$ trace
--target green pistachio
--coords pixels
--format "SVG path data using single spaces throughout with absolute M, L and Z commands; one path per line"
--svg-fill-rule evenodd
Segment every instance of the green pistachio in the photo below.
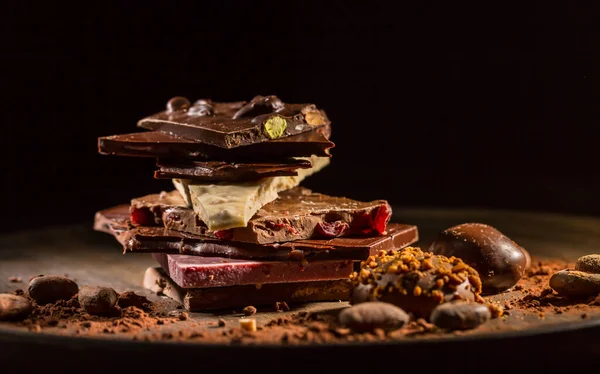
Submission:
M 275 116 L 268 119 L 264 124 L 264 130 L 267 136 L 271 139 L 275 139 L 281 137 L 285 131 L 287 126 L 287 121 L 283 117 Z

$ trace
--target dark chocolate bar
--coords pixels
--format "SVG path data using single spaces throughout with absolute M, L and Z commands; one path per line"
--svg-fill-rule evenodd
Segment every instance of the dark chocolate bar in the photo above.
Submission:
M 288 283 L 276 283 L 266 284 L 259 286 L 251 285 L 194 289 L 184 289 L 176 285 L 160 267 L 149 267 L 145 273 L 143 283 L 144 287 L 156 293 L 165 295 L 182 304 L 187 311 L 192 312 L 230 308 L 244 307 L 249 305 L 260 306 L 272 306 L 277 302 L 285 302 L 290 305 L 300 303 L 323 301 L 349 301 L 352 291 L 352 286 L 350 281 L 346 279 L 342 280 Z
M 153 253 L 154 258 L 176 284 L 183 288 L 197 288 L 220 287 L 254 284 L 285 283 L 347 279 L 354 270 L 352 260 L 333 260 L 315 261 L 303 263 L 295 261 L 259 261 L 214 257 L 195 256 L 176 254 Z
M 308 157 L 312 155 L 323 157 L 330 157 L 329 151 L 335 144 L 328 140 L 330 133 L 330 126 L 325 126 L 315 130 L 296 135 L 261 143 L 229 149 L 222 148 L 172 136 L 158 131 L 150 131 L 102 137 L 98 138 L 98 150 L 100 154 L 124 156 L 181 159 L 237 161 L 248 160 L 255 160 L 278 159 L 290 157 Z
M 312 166 L 310 161 L 305 159 L 296 159 L 290 158 L 272 162 L 262 162 L 242 163 L 219 161 L 190 161 L 186 162 L 178 161 L 169 161 L 159 160 L 156 165 L 161 168 L 155 172 L 154 176 L 158 179 L 172 179 L 176 178 L 187 179 L 200 182 L 235 182 L 256 180 L 267 177 L 286 176 L 295 176 L 299 174 L 295 171 L 300 168 L 306 169 Z
M 316 108 L 315 104 L 294 104 L 284 103 L 275 96 L 256 96 L 249 102 L 217 103 L 210 100 L 198 100 L 192 105 L 185 97 L 175 97 L 168 101 L 166 110 L 143 119 L 138 122 L 138 126 L 146 129 L 160 131 L 168 134 L 227 149 L 286 137 L 309 131 L 330 124 L 325 112 Z
M 122 205 L 117 207 L 107 209 L 96 213 L 95 230 L 111 233 L 123 245 L 124 253 L 153 253 L 157 252 L 174 254 L 178 253 L 202 256 L 212 256 L 258 260 L 299 261 L 313 260 L 338 259 L 364 260 L 382 250 L 386 251 L 405 247 L 418 241 L 418 230 L 415 226 L 393 223 L 388 224 L 385 235 L 370 237 L 350 237 L 334 238 L 326 240 L 301 240 L 283 243 L 274 243 L 262 245 L 249 243 L 235 242 L 228 242 L 213 238 L 187 234 L 158 227 L 128 227 L 129 205 Z

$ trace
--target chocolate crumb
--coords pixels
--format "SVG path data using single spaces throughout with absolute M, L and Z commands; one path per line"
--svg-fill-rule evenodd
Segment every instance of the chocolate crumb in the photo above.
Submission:
M 221 327 L 225 327 L 226 325 L 226 321 L 224 319 L 220 318 L 218 320 L 218 326 Z
M 188 313 L 184 312 L 183 312 L 179 314 L 178 318 L 180 321 L 184 321 L 189 319 L 189 317 Z
M 254 315 L 257 311 L 257 309 L 253 306 L 248 306 L 243 309 L 243 311 L 244 315 L 249 316 Z

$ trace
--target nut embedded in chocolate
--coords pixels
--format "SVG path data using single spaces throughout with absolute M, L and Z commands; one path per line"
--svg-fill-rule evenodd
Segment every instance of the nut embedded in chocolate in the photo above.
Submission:
M 115 308 L 118 301 L 118 295 L 114 289 L 107 287 L 88 287 L 84 286 L 79 291 L 78 299 L 81 306 L 90 314 L 96 315 L 107 314 L 115 311 Z
M 432 310 L 441 303 L 457 299 L 480 302 L 484 301 L 479 295 L 481 291 L 481 282 L 477 271 L 455 257 L 449 258 L 424 252 L 415 247 L 408 247 L 396 252 L 381 252 L 376 256 L 371 256 L 361 263 L 360 271 L 351 275 L 351 279 L 355 287 L 352 297 L 353 304 L 369 301 L 382 301 L 396 305 L 408 312 L 413 313 L 420 317 L 428 318 Z
M 183 110 L 187 110 L 190 106 L 190 102 L 187 98 L 178 96 L 174 97 L 167 102 L 166 109 L 168 113 L 170 113 Z
M 79 289 L 78 285 L 73 281 L 67 278 L 59 276 L 47 276 L 41 275 L 32 279 L 29 285 L 28 291 L 29 295 L 37 304 L 44 305 L 49 303 L 53 303 L 59 300 L 69 300 L 78 293 Z
M 477 223 L 465 223 L 445 230 L 438 235 L 429 249 L 434 253 L 449 257 L 454 256 L 460 258 L 467 264 L 476 269 L 481 277 L 483 294 L 491 294 L 500 292 L 514 286 L 525 273 L 530 264 L 530 258 L 528 252 L 495 228 L 488 225 Z
M 201 99 L 196 101 L 188 110 L 187 114 L 191 116 L 210 116 L 214 115 L 214 111 L 211 100 L 205 100 Z

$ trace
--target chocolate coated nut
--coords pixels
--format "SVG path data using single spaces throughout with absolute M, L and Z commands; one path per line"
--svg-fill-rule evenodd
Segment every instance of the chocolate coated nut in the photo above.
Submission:
M 90 314 L 106 314 L 114 311 L 116 305 L 118 300 L 118 294 L 112 288 L 104 287 L 82 287 L 79 292 L 78 299 L 81 306 Z
M 41 275 L 31 280 L 28 290 L 29 295 L 37 304 L 44 305 L 49 303 L 53 303 L 59 300 L 68 300 L 77 294 L 79 289 L 77 284 L 73 281 L 67 278 L 59 276 L 45 276 Z
M 554 274 L 549 281 L 549 286 L 561 295 L 573 297 L 586 297 L 600 294 L 600 274 L 587 273 L 585 272 L 574 270 L 563 270 Z
M 496 229 L 488 225 L 477 223 L 465 223 L 448 229 L 439 234 L 429 249 L 434 253 L 444 255 L 448 257 L 454 256 L 460 258 L 466 263 L 477 270 L 482 281 L 482 294 L 491 294 L 500 292 L 514 286 L 521 278 L 530 264 L 530 258 L 528 252 Z
M 10 294 L 0 294 L 0 321 L 17 320 L 21 320 L 27 317 L 31 313 L 32 309 L 32 305 L 29 300 L 21 296 L 14 295 Z
M 246 116 L 257 116 L 263 114 L 271 113 L 281 109 L 284 105 L 282 101 L 277 97 L 273 95 L 267 96 L 259 96 L 254 97 L 251 101 L 242 107 L 234 114 L 233 119 L 237 119 Z
M 187 98 L 178 96 L 174 97 L 167 102 L 166 109 L 168 113 L 176 111 L 185 110 L 189 108 L 191 104 L 190 103 L 190 102 Z
M 472 329 L 488 321 L 491 317 L 491 313 L 488 307 L 480 303 L 468 302 L 457 300 L 442 304 L 435 308 L 432 312 L 430 319 L 432 323 L 441 328 L 451 330 L 463 330 Z
M 352 274 L 351 279 L 355 287 L 351 299 L 352 304 L 358 304 L 363 302 L 376 301 L 391 303 L 419 317 L 428 318 L 435 307 L 444 302 L 455 300 L 483 301 L 479 295 L 481 291 L 481 281 L 476 270 L 467 265 L 459 258 L 449 258 L 423 251 L 416 247 L 407 247 L 396 252 L 382 252 L 375 256 L 370 256 L 367 260 L 362 262 L 360 271 Z
M 187 113 L 191 116 L 210 116 L 214 115 L 214 110 L 212 104 L 210 100 L 197 100 L 189 109 Z
M 379 328 L 387 331 L 392 331 L 398 329 L 408 322 L 409 316 L 404 310 L 392 304 L 381 302 L 366 302 L 342 310 L 339 317 L 340 323 L 358 332 L 369 332 Z
M 600 254 L 590 254 L 592 255 L 581 256 L 577 261 L 575 266 L 575 270 L 581 271 L 583 272 L 600 274 Z

